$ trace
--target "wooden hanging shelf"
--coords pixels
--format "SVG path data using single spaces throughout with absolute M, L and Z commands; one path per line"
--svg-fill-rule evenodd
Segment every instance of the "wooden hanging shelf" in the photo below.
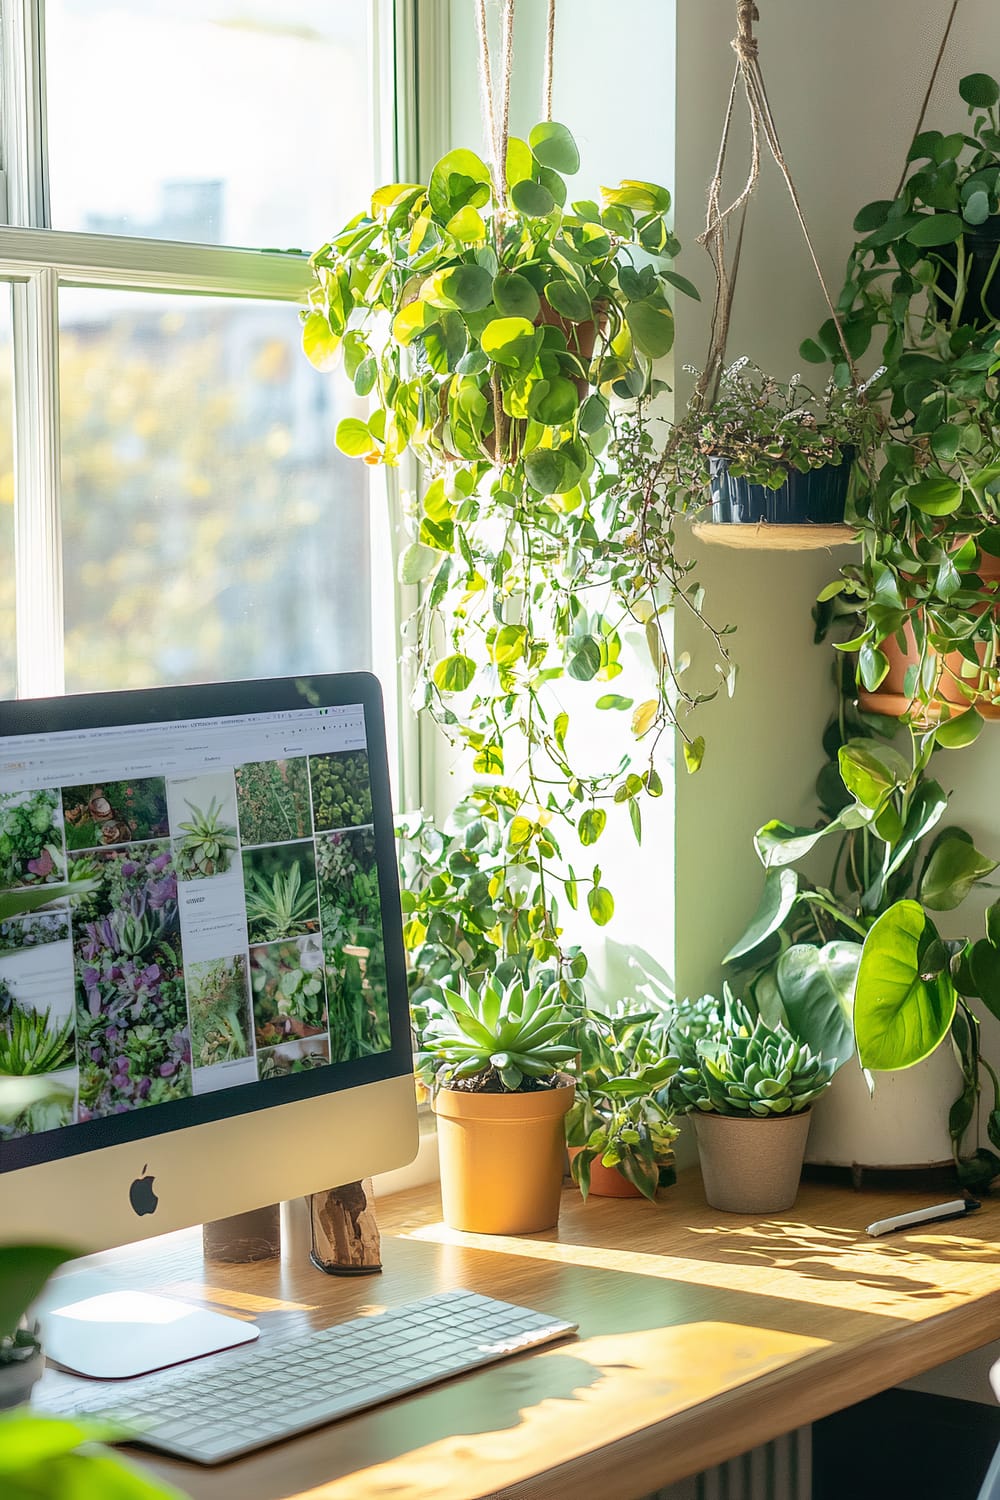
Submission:
M 847 524 L 814 525 L 810 524 L 728 523 L 697 522 L 692 524 L 692 534 L 701 541 L 732 548 L 776 551 L 783 550 L 790 551 L 824 549 L 857 543 L 858 538 L 855 529 Z

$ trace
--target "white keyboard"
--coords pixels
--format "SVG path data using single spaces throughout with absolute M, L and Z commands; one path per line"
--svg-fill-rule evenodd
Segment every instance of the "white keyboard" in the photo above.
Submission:
M 265 1330 L 258 1342 L 148 1376 L 87 1387 L 40 1389 L 33 1405 L 56 1415 L 109 1418 L 132 1429 L 132 1441 L 202 1464 L 221 1463 L 277 1441 L 576 1332 L 578 1326 L 532 1310 L 465 1291 L 447 1291 L 371 1316 L 356 1318 L 326 1329 L 271 1339 Z

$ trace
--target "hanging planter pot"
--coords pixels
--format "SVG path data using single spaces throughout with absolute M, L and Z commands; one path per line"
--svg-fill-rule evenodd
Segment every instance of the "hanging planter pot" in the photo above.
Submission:
M 965 271 L 965 290 L 960 302 L 957 317 L 958 323 L 975 328 L 985 328 L 1000 321 L 1000 215 L 994 215 L 976 228 L 966 227 L 959 243 L 962 248 Z M 944 296 L 934 298 L 939 318 L 946 322 L 951 320 L 957 282 L 958 244 L 940 246 L 937 253 L 941 262 L 935 286 Z
M 790 469 L 780 487 L 775 489 L 732 474 L 726 458 L 714 457 L 709 459 L 711 503 L 706 519 L 716 524 L 822 525 L 843 524 L 854 450 L 845 449 L 841 463 L 802 471 Z

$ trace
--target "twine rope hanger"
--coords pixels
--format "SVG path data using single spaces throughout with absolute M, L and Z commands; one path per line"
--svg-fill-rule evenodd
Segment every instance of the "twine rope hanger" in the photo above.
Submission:
M 855 388 L 861 384 L 841 323 L 822 272 L 797 191 L 780 143 L 760 64 L 758 43 L 753 32 L 754 22 L 760 19 L 755 0 L 737 0 L 737 33 L 731 44 L 737 59 L 726 112 L 715 172 L 709 187 L 706 226 L 698 241 L 706 247 L 716 269 L 716 295 L 708 354 L 691 403 L 698 412 L 714 403 L 722 375 L 746 211 L 759 177 L 763 138 L 784 180 Z M 737 93 L 741 82 L 747 102 L 750 127 L 750 161 L 746 181 L 739 195 L 725 208 L 720 208 L 724 169 Z M 741 220 L 732 270 L 726 265 L 725 234 L 730 218 L 739 211 Z
M 486 0 L 477 0 L 476 16 L 479 45 L 479 78 L 481 107 L 484 131 L 489 151 L 493 193 L 498 215 L 502 218 L 506 196 L 506 163 L 509 135 L 509 113 L 513 55 L 515 0 L 500 0 L 500 64 L 499 87 L 495 88 L 487 19 Z M 548 0 L 545 47 L 543 64 L 542 119 L 548 123 L 552 118 L 552 101 L 556 0 Z

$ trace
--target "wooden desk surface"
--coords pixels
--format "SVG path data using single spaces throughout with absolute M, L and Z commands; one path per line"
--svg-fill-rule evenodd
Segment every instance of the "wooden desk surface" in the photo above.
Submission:
M 541 1500 L 633 1500 L 1000 1336 L 1000 1201 L 967 1218 L 873 1241 L 863 1234 L 866 1222 L 932 1201 L 928 1194 L 805 1184 L 794 1210 L 757 1222 L 706 1208 L 695 1169 L 661 1203 L 589 1199 L 567 1188 L 558 1230 L 521 1238 L 462 1235 L 442 1226 L 436 1189 L 416 1189 L 380 1204 L 384 1273 L 376 1278 L 327 1278 L 306 1263 L 203 1267 L 199 1235 L 180 1235 L 117 1253 L 131 1281 L 259 1320 L 262 1330 L 298 1331 L 457 1285 L 532 1305 L 580 1323 L 579 1339 L 487 1368 L 213 1470 L 143 1455 L 156 1471 L 198 1500 L 477 1500 L 509 1493 Z

